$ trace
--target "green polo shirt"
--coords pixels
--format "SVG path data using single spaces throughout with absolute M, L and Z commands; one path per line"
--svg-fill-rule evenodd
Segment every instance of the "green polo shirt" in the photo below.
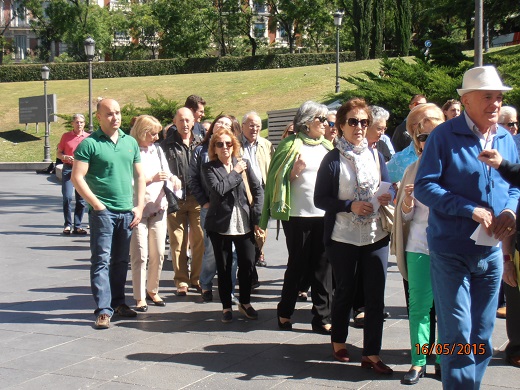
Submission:
M 140 152 L 136 140 L 119 129 L 119 137 L 116 144 L 99 129 L 77 146 L 74 156 L 74 159 L 90 164 L 85 178 L 86 182 L 91 190 L 102 203 L 111 211 L 130 211 L 133 207 L 133 169 L 135 163 L 140 163 Z

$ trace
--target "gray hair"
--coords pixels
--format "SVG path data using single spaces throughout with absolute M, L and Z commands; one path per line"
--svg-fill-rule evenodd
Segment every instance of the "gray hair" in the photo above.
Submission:
M 82 114 L 77 113 L 72 116 L 72 121 L 75 121 L 77 119 L 83 119 L 81 120 L 85 121 L 85 118 L 83 114 Z
M 498 123 L 503 123 L 505 119 L 506 115 L 508 117 L 513 117 L 517 115 L 517 112 L 515 108 L 510 106 L 502 106 L 500 110 L 498 121 Z
M 326 116 L 328 112 L 328 108 L 324 105 L 313 101 L 307 101 L 301 105 L 296 114 L 293 121 L 294 127 L 294 131 L 297 132 L 303 131 L 306 132 L 308 131 L 308 123 L 312 122 L 316 116 Z
M 387 121 L 388 120 L 390 115 L 389 112 L 385 109 L 379 106 L 373 105 L 372 105 L 368 107 L 372 114 L 373 120 L 372 124 L 373 123 L 381 121 L 379 120 L 383 120 Z
M 260 118 L 260 117 L 257 112 L 253 111 L 252 111 L 245 113 L 242 119 L 241 124 L 243 124 L 247 121 L 249 117 L 254 116 Z

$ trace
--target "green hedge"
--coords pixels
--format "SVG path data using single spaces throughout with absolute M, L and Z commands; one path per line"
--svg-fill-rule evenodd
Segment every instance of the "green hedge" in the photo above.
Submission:
M 104 78 L 110 78 L 165 75 L 193 73 L 225 72 L 281 68 L 286 68 L 335 63 L 336 59 L 336 53 L 324 53 L 320 54 L 279 54 L 243 57 L 224 57 L 184 58 L 156 60 L 93 62 L 93 78 L 97 79 Z M 29 65 L 0 65 L 0 82 L 41 81 L 41 64 L 31 64 Z M 88 78 L 88 63 L 50 63 L 49 67 L 52 80 L 61 80 L 84 79 Z M 344 52 L 340 54 L 340 62 L 355 61 L 355 52 Z

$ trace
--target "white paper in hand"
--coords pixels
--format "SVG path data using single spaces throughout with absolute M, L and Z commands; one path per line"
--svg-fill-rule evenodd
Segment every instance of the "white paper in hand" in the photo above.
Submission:
M 379 188 L 370 201 L 370 202 L 373 206 L 374 212 L 377 212 L 380 206 L 380 204 L 377 198 L 382 195 L 386 193 L 388 193 L 388 191 L 391 185 L 391 183 L 385 182 L 381 182 Z
M 493 246 L 499 246 L 500 242 L 500 241 L 494 238 L 494 236 L 489 236 L 484 229 L 480 223 L 474 233 L 469 237 L 476 242 L 476 245 L 495 247 Z

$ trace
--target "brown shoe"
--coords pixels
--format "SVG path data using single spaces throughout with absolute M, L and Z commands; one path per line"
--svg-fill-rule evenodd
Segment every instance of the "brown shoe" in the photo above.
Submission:
M 504 306 L 505 307 L 501 307 L 497 310 L 496 315 L 497 318 L 505 319 L 506 317 L 506 307 Z
M 99 314 L 97 318 L 95 323 L 95 327 L 98 329 L 105 329 L 109 328 L 110 324 L 110 316 L 107 314 Z

